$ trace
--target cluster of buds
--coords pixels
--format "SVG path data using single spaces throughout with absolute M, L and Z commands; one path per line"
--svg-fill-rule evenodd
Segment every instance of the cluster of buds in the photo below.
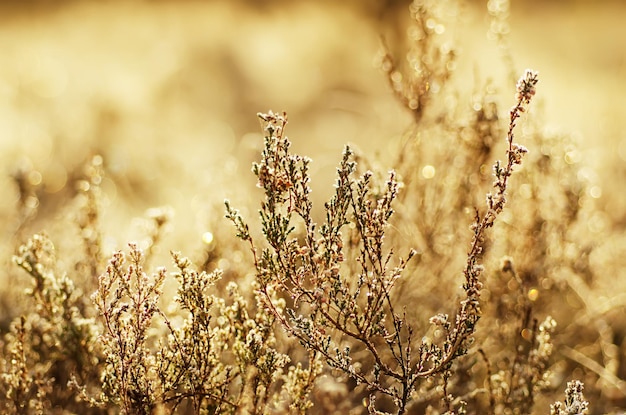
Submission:
M 529 104 L 536 91 L 535 87 L 538 81 L 538 72 L 530 69 L 526 69 L 525 73 L 518 81 L 516 87 L 516 95 L 515 97 L 519 104 L 518 105 L 522 108 L 521 110 L 523 113 L 523 105 Z

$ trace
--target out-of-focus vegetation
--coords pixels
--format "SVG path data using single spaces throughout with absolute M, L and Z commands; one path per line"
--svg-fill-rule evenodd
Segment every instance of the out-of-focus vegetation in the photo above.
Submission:
M 491 2 L 415 1 L 412 16 L 407 1 L 290 2 L 276 1 L 2 2 L 0 6 L 0 218 L 2 371 L 2 408 L 13 413 L 106 413 L 119 410 L 135 413 L 269 412 L 360 413 L 375 409 L 415 413 L 545 413 L 575 378 L 583 381 L 591 413 L 618 413 L 626 407 L 626 348 L 624 251 L 626 134 L 623 123 L 626 104 L 626 8 L 621 2 Z M 310 315 L 332 303 L 330 286 L 284 283 L 289 272 L 272 262 L 291 252 L 294 269 L 348 278 L 342 296 L 354 289 L 349 278 L 389 277 L 396 284 L 385 324 L 412 324 L 416 339 L 404 332 L 373 332 L 362 338 L 350 338 L 350 325 L 333 334 L 332 343 L 342 347 L 335 360 L 321 355 L 309 329 L 329 330 L 324 321 L 295 319 L 282 330 L 283 309 Z M 491 190 L 493 162 L 506 158 L 505 140 L 515 82 L 527 65 L 540 71 L 539 91 L 528 113 L 518 120 L 516 140 L 530 151 L 508 185 L 507 204 L 484 242 L 485 256 L 470 251 L 475 210 L 484 215 L 484 194 Z M 263 187 L 263 177 L 279 177 L 257 169 L 257 187 L 249 168 L 267 148 L 268 130 L 260 130 L 256 113 L 271 108 L 289 113 L 290 153 L 313 158 L 299 178 L 311 177 L 311 194 L 297 194 L 292 180 Z M 354 220 L 314 255 L 314 235 L 306 221 L 325 223 L 329 209 L 323 205 L 348 182 L 333 187 L 346 143 L 356 150 L 344 160 L 343 171 L 372 177 L 349 182 L 369 189 L 361 204 L 353 201 Z M 400 362 L 398 344 L 413 344 L 416 355 L 405 361 L 437 366 L 400 405 L 391 385 L 363 375 L 380 364 L 368 337 L 396 341 L 382 360 Z M 460 290 L 467 256 L 481 263 L 481 319 L 445 359 L 459 301 L 471 287 Z M 386 230 L 384 254 L 392 247 L 400 258 L 415 248 L 415 257 L 375 267 L 362 251 L 371 235 L 356 232 L 368 200 L 388 200 L 395 214 L 377 223 Z M 262 199 L 261 212 L 273 204 L 289 211 L 313 204 L 304 224 L 294 220 L 293 246 L 276 243 L 280 226 L 255 220 Z M 572 382 L 552 413 L 579 413 L 581 383 Z M 252 254 L 224 217 L 223 199 L 241 211 L 229 213 L 243 239 L 256 247 Z M 386 290 L 369 281 L 357 303 Z M 387 170 L 395 169 L 399 191 L 384 188 Z M 268 202 L 268 188 L 290 195 L 287 200 Z M 423 347 L 438 343 L 426 357 Z M 251 225 L 245 236 L 243 218 Z

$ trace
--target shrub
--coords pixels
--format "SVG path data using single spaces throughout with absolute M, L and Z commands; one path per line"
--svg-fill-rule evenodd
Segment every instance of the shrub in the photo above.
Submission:
M 102 245 L 100 185 L 106 171 L 102 157 L 94 156 L 76 182 L 77 257 L 58 261 L 56 248 L 45 232 L 37 233 L 17 249 L 13 262 L 30 276 L 29 305 L 10 325 L 1 346 L 0 404 L 6 413 L 240 414 L 301 413 L 473 413 L 506 414 L 545 413 L 563 379 L 582 374 L 600 385 L 587 393 L 599 400 L 605 384 L 620 388 L 613 333 L 600 308 L 591 309 L 594 298 L 586 294 L 596 275 L 589 259 L 595 248 L 580 229 L 594 209 L 586 196 L 586 185 L 570 156 L 575 149 L 566 139 L 529 126 L 524 140 L 530 150 L 518 143 L 516 127 L 534 95 L 539 75 L 528 69 L 517 83 L 514 105 L 503 130 L 492 83 L 474 94 L 469 112 L 450 108 L 443 99 L 452 86 L 455 51 L 438 38 L 436 21 L 441 18 L 438 2 L 414 2 L 410 9 L 414 27 L 407 62 L 398 61 L 386 45 L 380 62 L 394 93 L 415 119 L 391 171 L 385 175 L 365 156 L 346 146 L 338 166 L 334 194 L 321 210 L 312 203 L 310 159 L 293 153 L 285 133 L 287 114 L 258 114 L 265 137 L 260 161 L 252 166 L 262 195 L 258 225 L 226 202 L 226 218 L 233 223 L 239 242 L 222 237 L 197 267 L 179 251 L 170 253 L 175 272 L 151 265 L 170 213 L 166 210 L 150 210 L 145 249 L 133 242 L 105 262 Z M 570 381 L 565 390 L 565 400 L 550 405 L 551 414 L 580 414 L 589 412 L 581 381 Z M 34 214 L 36 191 L 27 187 L 23 172 L 14 177 L 20 192 L 19 234 Z M 226 276 L 215 266 L 243 241 L 252 259 Z M 582 322 L 567 320 L 576 304 L 553 306 L 563 295 L 583 304 Z M 581 326 L 598 337 L 556 353 L 557 345 L 574 344 Z M 496 20 L 504 14 L 499 8 L 490 3 Z M 585 353 L 599 355 L 606 365 L 598 364 Z M 506 158 L 490 165 L 500 151 Z M 557 320 L 567 323 L 557 332 Z M 496 36 L 504 46 L 503 30 Z M 166 291 L 174 283 L 174 297 Z M 611 403 L 597 403 L 609 411 Z
M 430 324 L 440 332 L 438 341 L 425 340 L 425 336 L 416 336 L 413 324 L 403 309 L 398 309 L 394 288 L 415 252 L 408 252 L 406 259 L 396 259 L 391 248 L 385 246 L 384 241 L 393 211 L 392 205 L 398 193 L 398 184 L 394 171 L 382 186 L 372 182 L 372 172 L 366 172 L 357 178 L 353 177 L 356 168 L 350 147 L 346 148 L 338 170 L 335 195 L 325 206 L 326 220 L 318 229 L 312 218 L 308 168 L 309 160 L 289 152 L 290 143 L 284 134 L 287 115 L 259 114 L 266 132 L 265 146 L 260 163 L 254 165 L 253 170 L 265 195 L 260 211 L 262 233 L 269 247 L 257 248 L 242 217 L 227 204 L 227 216 L 235 224 L 239 237 L 251 245 L 264 307 L 280 321 L 285 330 L 307 349 L 321 355 L 330 367 L 344 373 L 359 385 L 363 384 L 370 393 L 368 407 L 371 413 L 378 413 L 375 403 L 378 396 L 389 397 L 395 407 L 394 413 L 405 414 L 417 388 L 434 377 L 441 382 L 446 411 L 452 413 L 463 412 L 467 402 L 456 401 L 447 391 L 454 361 L 468 352 L 480 314 L 481 262 L 487 229 L 493 226 L 506 202 L 505 194 L 514 166 L 519 165 L 527 149 L 514 142 L 514 126 L 535 93 L 536 73 L 528 70 L 517 86 L 516 104 L 510 113 L 506 163 L 497 162 L 494 166 L 494 193 L 487 194 L 487 207 L 484 213 L 477 212 L 472 228 L 473 236 L 463 273 L 465 297 L 460 303 L 455 317 L 451 321 L 447 314 L 438 314 L 430 318 Z M 277 303 L 276 293 L 291 301 L 286 309 Z M 542 326 L 540 333 L 545 336 L 549 330 Z M 539 379 L 529 379 L 533 385 L 542 379 L 539 372 Z M 354 349 L 358 350 L 359 360 L 354 358 Z

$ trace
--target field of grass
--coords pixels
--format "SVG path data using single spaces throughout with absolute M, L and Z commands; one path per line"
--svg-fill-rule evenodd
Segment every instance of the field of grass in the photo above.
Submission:
M 626 196 L 626 5 L 618 1 L 513 1 L 508 12 L 493 12 L 507 1 L 475 1 L 431 1 L 412 19 L 408 2 L 215 1 L 0 2 L 0 251 L 1 408 L 10 413 L 364 413 L 376 410 L 401 413 L 549 413 L 571 379 L 583 380 L 591 414 L 619 414 L 626 410 Z M 514 141 L 530 150 L 506 184 L 507 203 L 483 238 L 469 229 L 489 214 L 484 195 L 493 191 L 492 165 L 514 154 L 505 145 L 517 80 L 528 66 L 539 72 L 538 92 L 517 121 Z M 381 295 L 384 332 L 352 337 L 359 324 L 334 301 L 349 294 L 367 311 L 371 296 Z M 407 361 L 425 372 L 401 405 L 394 399 L 395 371 L 375 378 L 375 366 L 400 364 L 403 344 L 412 344 L 414 354 Z M 480 320 L 455 344 L 453 330 L 439 312 L 461 321 L 463 299 L 472 300 L 472 273 L 480 274 Z M 214 336 L 216 343 L 198 349 L 198 356 L 217 365 L 202 385 L 194 383 L 184 342 L 197 336 Z M 341 232 L 323 247 L 314 242 L 331 216 L 323 204 L 334 196 L 352 209 Z M 148 290 L 141 303 L 150 317 L 143 321 L 122 307 L 142 290 L 137 267 L 158 280 L 163 265 L 163 294 Z M 353 148 L 356 167 L 342 165 L 352 186 L 370 189 L 362 200 L 335 182 L 346 144 Z M 205 333 L 185 319 L 210 291 L 212 317 Z M 411 112 L 391 89 L 392 84 L 415 86 L 425 99 Z M 319 336 L 327 333 L 333 345 L 350 347 L 356 372 L 339 356 L 325 355 Z M 298 174 L 276 163 L 297 153 L 313 160 Z M 140 339 L 131 357 L 113 346 L 115 335 Z M 282 141 L 282 110 L 288 114 L 289 152 L 271 146 L 271 138 Z M 311 333 L 283 315 L 282 309 L 310 315 Z M 394 216 L 375 221 L 384 206 L 379 205 L 365 221 L 370 204 L 393 201 Z M 273 353 L 291 358 L 290 363 L 263 366 L 254 362 Z M 290 217 L 294 234 L 275 228 L 271 215 Z M 320 275 L 341 275 L 350 282 L 330 288 Z M 117 250 L 124 251 L 131 268 L 108 261 Z M 384 240 L 385 244 L 377 256 L 368 250 L 368 240 Z M 385 300 L 376 276 L 396 290 Z M 309 275 L 302 285 L 289 279 L 293 270 Z M 567 401 L 555 414 L 580 413 Z M 395 328 L 394 346 L 378 355 Z M 219 363 L 232 368 L 232 379 L 220 372 Z M 387 173 L 397 171 L 398 195 Z M 224 199 L 235 209 L 226 220 Z M 327 327 L 329 315 L 345 322 Z M 124 288 L 122 274 L 138 285 Z M 236 351 L 258 346 L 254 356 Z M 309 236 L 308 219 L 320 225 Z M 413 28 L 424 17 L 425 33 Z M 287 182 L 264 182 L 265 174 Z M 118 327 L 106 320 L 118 312 Z M 406 55 L 418 71 L 407 70 Z M 303 193 L 310 175 L 311 195 Z M 375 278 L 361 287 L 356 279 Z M 404 263 L 412 248 L 416 256 Z

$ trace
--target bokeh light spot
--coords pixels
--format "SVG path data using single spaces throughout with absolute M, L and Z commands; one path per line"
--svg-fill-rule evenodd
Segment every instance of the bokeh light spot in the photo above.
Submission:
M 218 268 L 222 270 L 228 270 L 230 267 L 230 262 L 228 259 L 222 258 L 218 260 L 217 267 Z
M 582 156 L 581 152 L 575 149 L 573 149 L 566 152 L 564 158 L 566 163 L 572 165 L 570 164 L 575 164 L 580 162 L 582 158 Z
M 602 195 L 602 190 L 600 186 L 594 185 L 596 186 L 592 186 L 589 190 L 589 193 L 592 198 L 597 199 L 601 197 Z
M 42 180 L 42 176 L 40 172 L 35 170 L 33 170 L 28 173 L 28 182 L 33 186 L 37 186 L 41 184 Z
M 431 179 L 435 176 L 436 172 L 435 167 L 431 165 L 427 165 L 422 168 L 422 176 L 427 179 Z
M 214 241 L 214 237 L 212 233 L 208 231 L 203 233 L 202 238 L 203 243 L 209 245 Z

